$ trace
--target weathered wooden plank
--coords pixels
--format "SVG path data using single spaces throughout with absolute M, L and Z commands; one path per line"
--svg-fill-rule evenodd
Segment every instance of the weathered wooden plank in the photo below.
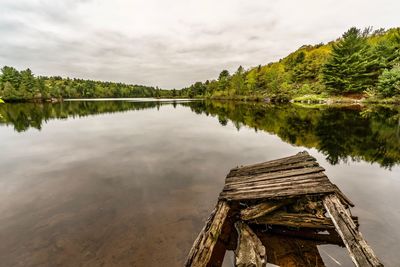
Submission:
M 287 178 L 295 176 L 299 176 L 316 173 L 320 173 L 324 171 L 324 168 L 317 166 L 315 167 L 308 167 L 299 169 L 280 171 L 281 172 L 267 173 L 263 173 L 256 175 L 235 177 L 228 180 L 227 178 L 225 185 L 226 184 L 227 186 L 231 185 L 249 183 L 253 182 L 268 181 L 283 178 Z
M 288 178 L 284 178 L 276 179 L 269 181 L 270 180 L 264 181 L 258 181 L 256 182 L 239 184 L 227 185 L 224 187 L 223 191 L 229 191 L 240 190 L 248 188 L 254 189 L 267 187 L 271 188 L 279 186 L 282 186 L 294 184 L 298 184 L 315 181 L 324 181 L 329 182 L 329 181 L 325 174 L 321 173 L 315 173 L 311 174 L 303 175 L 299 176 L 295 176 Z
M 251 229 L 248 225 L 241 221 L 235 222 L 235 227 L 238 233 L 238 238 L 237 247 L 235 253 L 235 267 L 266 267 L 266 253 L 265 248 L 255 233 Z
M 219 198 L 223 200 L 231 201 L 244 200 L 269 199 L 280 199 L 284 197 L 291 198 L 303 195 L 310 194 L 321 194 L 332 193 L 335 189 L 329 184 L 323 184 L 319 186 L 314 186 L 302 188 L 290 188 L 286 190 L 278 191 L 274 190 L 274 191 L 248 192 L 234 195 L 232 194 L 226 194 L 226 192 L 222 192 Z
M 355 206 L 353 202 L 336 186 L 338 185 L 333 184 L 336 188 L 337 189 L 336 192 L 337 195 L 340 199 L 342 203 L 351 207 L 354 207 Z
M 250 220 L 255 219 L 262 216 L 274 211 L 286 205 L 290 204 L 293 201 L 289 199 L 290 200 L 274 201 L 269 201 L 265 202 L 255 205 L 249 207 L 242 210 L 241 209 L 240 215 L 241 219 L 247 221 L 245 220 Z
M 222 227 L 227 217 L 230 207 L 228 203 L 224 201 L 219 201 L 216 206 L 214 210 L 211 214 L 202 230 L 195 241 L 193 246 L 190 251 L 187 259 L 185 265 L 187 267 L 204 267 L 208 265 L 214 249 L 222 230 Z
M 299 190 L 304 189 L 316 190 L 317 189 L 322 189 L 330 186 L 329 182 L 328 182 L 322 178 L 318 179 L 298 181 L 294 183 L 279 185 L 260 187 L 255 187 L 243 188 L 221 192 L 221 196 L 227 196 L 231 197 L 248 194 L 261 194 L 270 196 L 272 195 L 277 196 L 283 193 L 290 192 L 294 194 Z M 334 189 L 331 190 L 334 191 Z
M 323 202 L 326 209 L 335 226 L 336 230 L 339 234 L 344 242 L 355 265 L 360 267 L 375 266 L 384 266 L 378 259 L 361 234 L 357 229 L 356 225 L 352 219 L 346 211 L 339 199 L 335 194 L 331 194 L 324 197 Z
M 274 160 L 250 165 L 247 165 L 231 169 L 231 170 L 227 177 L 229 177 L 237 175 L 241 175 L 242 172 L 250 172 L 250 173 L 259 169 L 264 169 L 268 170 L 268 168 L 272 167 L 285 165 L 292 164 L 300 162 L 312 161 L 316 161 L 315 157 L 310 156 L 306 151 L 305 154 L 300 154 L 304 152 L 301 152 L 297 154 L 296 155 L 284 158 Z
M 234 195 L 250 193 L 266 192 L 278 192 L 288 190 L 295 190 L 301 188 L 309 188 L 313 186 L 331 186 L 331 184 L 326 179 L 322 178 L 317 178 L 319 179 L 302 180 L 298 181 L 279 184 L 273 186 L 269 186 L 253 187 L 248 187 L 223 191 L 221 195 Z
M 253 175 L 262 172 L 267 172 L 276 171 L 276 168 L 284 167 L 287 168 L 292 166 L 296 167 L 297 166 L 301 167 L 302 165 L 301 164 L 311 165 L 311 166 L 319 164 L 312 158 L 310 157 L 304 157 L 302 158 L 298 158 L 287 163 L 283 164 L 268 164 L 266 163 L 255 168 L 241 168 L 234 171 L 231 171 L 227 176 L 228 180 L 229 179 L 246 175 Z
M 252 223 L 261 224 L 277 225 L 284 226 L 302 228 L 325 229 L 334 229 L 334 226 L 330 218 L 319 218 L 312 214 L 296 213 L 288 213 L 283 211 L 279 211 L 271 214 L 266 215 L 251 221 Z
M 240 179 L 241 176 L 258 175 L 256 174 L 267 173 L 272 173 L 274 172 L 288 170 L 305 168 L 308 167 L 319 166 L 317 162 L 313 161 L 301 161 L 303 162 L 295 163 L 296 164 L 279 165 L 274 167 L 262 168 L 256 170 L 248 171 L 241 171 L 238 173 L 232 176 L 227 176 L 226 180 L 235 180 Z
M 248 169 L 255 168 L 260 166 L 264 166 L 276 164 L 281 164 L 285 162 L 290 162 L 290 160 L 302 158 L 309 158 L 309 157 L 313 158 L 305 151 L 303 151 L 291 156 L 281 158 L 268 161 L 251 164 L 236 167 L 231 169 L 231 171 L 233 171 L 243 169 Z
M 260 183 L 250 186 L 241 186 L 229 187 L 225 189 L 224 188 L 224 192 L 235 192 L 249 190 L 255 191 L 260 190 L 260 191 L 266 189 L 270 190 L 274 190 L 276 188 L 286 188 L 298 185 L 304 185 L 310 183 L 321 183 L 328 182 L 327 178 L 322 176 L 322 177 L 305 178 L 296 180 L 290 180 L 286 182 L 282 182 L 270 184 L 264 184 Z

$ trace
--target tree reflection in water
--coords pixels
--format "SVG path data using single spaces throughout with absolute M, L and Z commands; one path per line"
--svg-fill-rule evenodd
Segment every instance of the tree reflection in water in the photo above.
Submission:
M 197 114 L 203 114 L 217 117 L 220 124 L 224 126 L 231 122 L 239 130 L 243 126 L 267 132 L 278 136 L 284 141 L 291 144 L 316 149 L 326 155 L 327 160 L 333 165 L 351 159 L 357 161 L 361 160 L 377 164 L 389 168 L 400 163 L 400 107 L 392 106 L 374 106 L 362 107 L 357 105 L 351 106 L 304 106 L 292 104 L 284 104 L 276 105 L 272 104 L 217 101 L 194 101 L 192 102 L 171 102 L 174 107 L 178 105 L 187 107 Z M 65 119 L 100 114 L 155 108 L 159 109 L 160 105 L 168 105 L 172 104 L 155 101 L 143 102 L 117 101 L 75 101 L 52 104 L 48 103 L 40 104 L 29 103 L 13 104 L 4 104 L 0 106 L 0 123 L 13 126 L 16 131 L 22 132 L 32 128 L 40 130 L 45 122 L 52 119 Z

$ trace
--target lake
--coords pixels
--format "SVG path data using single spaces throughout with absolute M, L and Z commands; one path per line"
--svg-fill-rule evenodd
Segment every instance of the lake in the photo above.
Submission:
M 0 104 L 0 266 L 181 266 L 193 242 L 215 204 L 227 173 L 233 167 L 285 157 L 305 150 L 315 157 L 326 170 L 326 174 L 356 205 L 352 212 L 359 217 L 363 235 L 386 266 L 400 266 L 400 229 L 400 124 L 400 108 L 387 106 L 340 106 L 336 107 L 200 101 L 160 101 L 137 99 L 100 101 L 75 101 L 52 104 Z M 352 266 L 344 249 L 329 245 L 318 248 L 327 266 Z M 231 259 L 228 255 L 224 266 L 230 266 Z

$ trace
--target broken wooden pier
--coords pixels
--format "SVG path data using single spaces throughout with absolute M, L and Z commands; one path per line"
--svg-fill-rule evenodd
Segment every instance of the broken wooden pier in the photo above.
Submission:
M 335 244 L 346 247 L 355 266 L 383 266 L 358 230 L 358 218 L 352 215 L 350 209 L 354 205 L 328 178 L 324 173 L 324 169 L 306 152 L 301 152 L 296 155 L 262 163 L 235 168 L 230 171 L 226 178 L 224 187 L 219 197 L 217 205 L 209 217 L 204 227 L 193 244 L 185 264 L 186 267 L 221 266 L 226 250 L 235 250 L 235 266 L 265 266 L 267 262 L 282 266 L 325 266 L 316 246 L 320 244 Z M 303 248 L 300 253 L 298 247 Z M 285 238 L 284 243 L 281 237 Z

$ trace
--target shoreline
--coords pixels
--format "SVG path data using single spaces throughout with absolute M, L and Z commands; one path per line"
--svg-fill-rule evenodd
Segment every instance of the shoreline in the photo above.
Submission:
M 400 105 L 400 98 L 382 98 L 382 99 L 371 97 L 354 98 L 343 96 L 330 96 L 330 97 L 315 95 L 303 95 L 305 96 L 296 97 L 289 100 L 274 100 L 268 97 L 254 96 L 245 96 L 223 97 L 209 97 L 177 98 L 165 97 L 161 98 L 147 97 L 137 97 L 131 99 L 143 99 L 166 100 L 199 100 L 230 101 L 237 102 L 260 103 L 267 103 L 282 104 L 287 103 L 311 105 L 346 105 L 392 105 L 396 106 Z M 6 100 L 0 101 L 0 103 L 35 103 L 39 104 L 46 103 L 60 103 L 66 101 L 98 101 L 121 100 L 128 100 L 131 98 L 89 98 L 59 99 L 54 98 L 50 99 L 34 99 Z

